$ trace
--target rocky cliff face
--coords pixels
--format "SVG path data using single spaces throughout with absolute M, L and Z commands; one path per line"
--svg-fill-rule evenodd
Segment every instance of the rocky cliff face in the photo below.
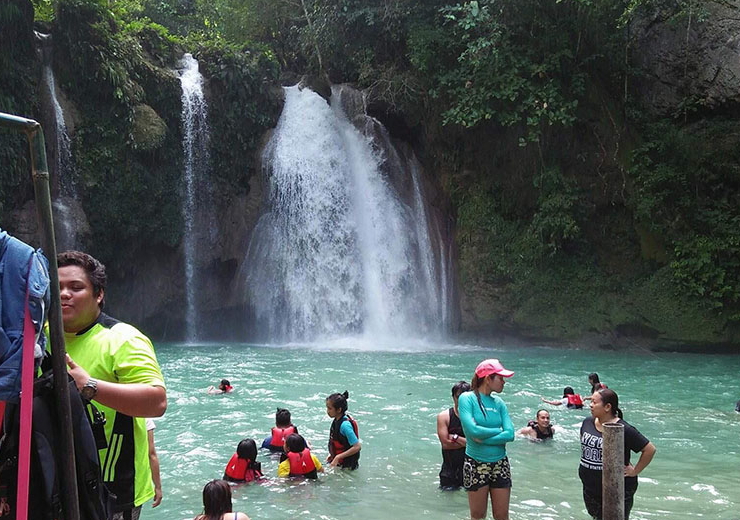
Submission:
M 661 115 L 676 115 L 687 109 L 716 111 L 740 103 L 740 2 L 736 0 L 722 1 L 709 0 L 702 2 L 687 2 L 688 6 L 682 8 L 680 2 L 665 2 L 643 12 L 631 28 L 633 39 L 631 53 L 637 66 L 645 73 L 638 82 L 639 86 L 638 92 L 644 97 L 645 105 Z

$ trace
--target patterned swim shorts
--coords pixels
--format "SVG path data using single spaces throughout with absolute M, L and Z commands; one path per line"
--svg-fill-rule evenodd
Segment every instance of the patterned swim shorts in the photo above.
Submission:
M 512 488 L 511 472 L 510 465 L 507 457 L 493 463 L 480 462 L 466 455 L 463 466 L 463 487 L 468 491 L 475 491 L 483 487 L 496 488 Z

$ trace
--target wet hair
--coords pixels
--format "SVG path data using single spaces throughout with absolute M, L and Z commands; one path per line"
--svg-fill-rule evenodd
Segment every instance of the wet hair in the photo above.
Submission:
M 588 377 L 589 382 L 592 384 L 592 393 L 596 391 L 600 386 L 600 381 L 599 377 L 597 373 L 590 373 Z
M 613 415 L 618 417 L 621 419 L 623 418 L 623 414 L 619 406 L 618 395 L 613 390 L 606 388 L 602 388 L 596 391 L 601 397 L 603 405 L 610 404 Z
M 222 389 L 224 389 L 226 387 L 231 387 L 231 384 L 229 380 L 227 379 L 222 379 L 220 383 L 221 390 Z
M 205 485 L 203 489 L 203 494 L 204 514 L 196 516 L 196 520 L 220 520 L 224 514 L 232 511 L 232 502 L 231 489 L 228 483 L 223 480 L 213 480 Z
M 735 406 L 735 410 L 736 412 L 740 412 L 740 400 L 738 400 Z
M 547 412 L 549 415 L 549 411 L 546 409 L 539 409 L 536 413 L 536 418 L 538 418 L 541 411 L 542 412 Z
M 563 397 L 565 397 L 568 395 L 574 395 L 574 391 L 572 387 L 568 386 L 566 386 L 563 391 Z
M 348 407 L 347 400 L 349 396 L 348 390 L 343 393 L 334 393 L 330 395 L 326 398 L 326 402 L 331 404 L 333 408 L 339 409 L 343 413 L 347 412 Z
M 471 390 L 470 383 L 461 380 L 452 387 L 451 393 L 453 398 L 458 397 L 463 393 Z
M 90 282 L 93 287 L 93 295 L 97 297 L 101 292 L 105 290 L 107 283 L 107 276 L 105 266 L 100 262 L 89 254 L 78 251 L 65 251 L 57 255 L 57 265 L 59 268 L 69 266 L 78 266 L 84 269 Z M 103 302 L 101 301 L 100 307 L 102 308 Z
M 305 439 L 299 434 L 293 433 L 288 436 L 285 441 L 285 445 L 288 451 L 293 452 L 299 453 L 306 449 L 307 445 Z
M 470 383 L 471 390 L 475 393 L 480 409 L 484 416 L 488 415 L 487 414 L 480 397 L 480 394 L 478 388 L 486 378 L 491 376 L 495 376 L 497 374 L 491 374 L 481 377 L 476 374 L 475 373 Z
M 275 422 L 277 427 L 286 427 L 291 425 L 291 414 L 289 410 L 282 408 L 277 408 L 275 418 Z
M 257 449 L 256 442 L 250 438 L 246 438 L 239 442 L 237 447 L 236 452 L 239 458 L 247 460 L 255 461 L 257 454 Z

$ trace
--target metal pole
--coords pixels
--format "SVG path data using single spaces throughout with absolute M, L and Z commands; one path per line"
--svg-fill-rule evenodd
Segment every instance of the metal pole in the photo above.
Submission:
M 69 382 L 66 363 L 66 351 L 64 342 L 58 271 L 56 261 L 56 248 L 52 212 L 49 179 L 43 131 L 40 124 L 33 120 L 7 114 L 0 112 L 0 125 L 20 131 L 26 134 L 29 144 L 34 191 L 39 222 L 42 233 L 42 243 L 49 262 L 51 302 L 49 316 L 49 325 L 56 407 L 61 435 L 60 442 L 62 450 L 61 457 L 61 474 L 62 502 L 67 520 L 79 520 L 80 516 L 76 474 L 75 455 L 69 392 Z
M 603 425 L 602 462 L 603 466 L 602 483 L 602 498 L 603 520 L 624 520 L 624 499 L 625 495 L 624 486 L 624 425 L 617 423 L 608 423 Z

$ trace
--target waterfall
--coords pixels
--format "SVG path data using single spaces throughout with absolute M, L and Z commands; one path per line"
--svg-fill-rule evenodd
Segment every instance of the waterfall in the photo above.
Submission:
M 65 114 L 59 99 L 55 77 L 51 64 L 52 39 L 51 35 L 35 32 L 43 65 L 42 82 L 45 88 L 45 112 L 52 117 L 51 128 L 47 132 L 52 138 L 47 142 L 50 170 L 56 181 L 57 190 L 53 202 L 53 206 L 55 214 L 57 248 L 61 251 L 78 248 L 78 227 L 85 228 L 84 224 L 80 226 L 78 193 L 76 188 L 74 165 L 72 154 L 71 140 L 65 119 Z
M 197 270 L 198 254 L 198 203 L 203 200 L 202 193 L 210 171 L 210 158 L 208 150 L 210 137 L 207 119 L 207 106 L 203 90 L 204 80 L 198 69 L 198 62 L 189 54 L 185 54 L 180 62 L 179 75 L 182 87 L 182 116 L 184 163 L 184 195 L 183 200 L 184 238 L 183 242 L 185 271 L 186 321 L 186 341 L 191 342 L 197 341 L 199 332 L 196 296 L 199 292 L 199 279 Z
M 364 102 L 346 98 L 342 87 L 332 88 L 332 105 L 309 89 L 285 88 L 285 105 L 276 129 L 263 154 L 264 210 L 252 233 L 246 257 L 247 291 L 254 313 L 258 337 L 272 341 L 310 341 L 360 335 L 372 340 L 423 339 L 443 335 L 447 301 L 443 301 L 442 274 L 437 266 L 442 256 L 442 245 L 429 218 L 417 173 L 416 158 L 402 159 L 393 147 L 383 145 L 389 138 L 381 124 L 364 113 Z

